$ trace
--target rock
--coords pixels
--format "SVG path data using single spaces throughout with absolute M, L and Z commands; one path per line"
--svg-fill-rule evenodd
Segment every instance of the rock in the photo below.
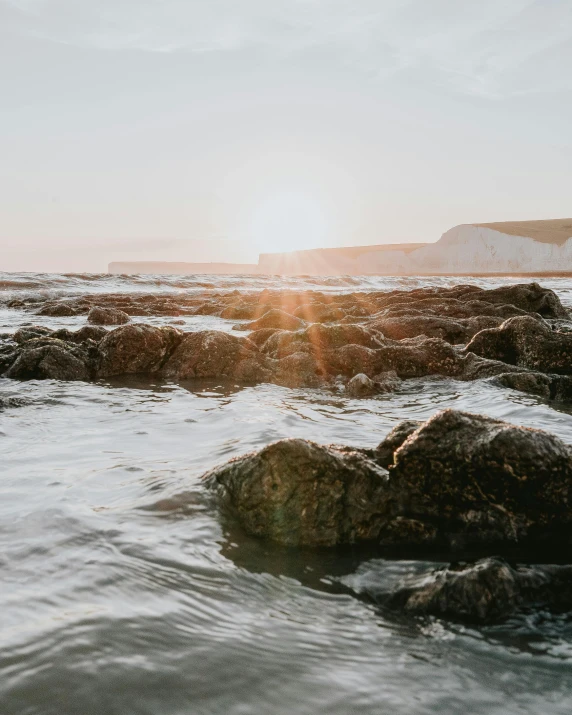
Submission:
M 276 358 L 280 358 L 293 353 L 303 351 L 311 352 L 319 358 L 327 350 L 336 350 L 349 345 L 358 345 L 374 349 L 380 347 L 383 342 L 383 337 L 375 331 L 370 331 L 358 325 L 342 325 L 338 324 L 330 325 L 314 324 L 305 329 L 294 332 L 282 331 L 270 336 L 262 348 L 264 352 Z
M 418 429 L 394 452 L 393 463 L 389 471 L 392 497 L 395 501 L 397 515 L 436 526 L 435 541 L 456 550 L 473 545 L 518 543 L 534 540 L 557 540 L 561 535 L 568 541 L 572 533 L 572 450 L 557 438 L 540 430 L 527 429 L 489 418 L 451 410 L 446 410 L 435 415 Z M 391 544 L 396 539 L 392 531 Z
M 36 314 L 41 316 L 60 317 L 66 317 L 78 315 L 76 308 L 68 303 L 60 302 L 51 302 L 45 304 L 38 310 Z
M 418 429 L 420 428 L 423 423 L 415 420 L 405 420 L 396 425 L 382 442 L 376 447 L 376 461 L 384 467 L 389 468 L 394 462 L 394 454 L 398 448 L 402 446 L 406 439 Z
M 5 374 L 5 377 L 22 380 L 33 379 L 83 380 L 89 380 L 91 375 L 88 365 L 88 356 L 80 351 L 71 349 L 66 344 L 56 340 L 46 339 L 46 344 L 37 347 L 29 345 L 35 341 L 29 341 Z
M 523 372 L 501 373 L 492 380 L 493 383 L 522 392 L 539 396 L 545 399 L 550 399 L 558 401 L 566 401 L 572 399 L 572 376 L 550 375 L 530 371 L 532 372 Z
M 272 309 L 253 322 L 248 323 L 235 326 L 235 329 L 242 330 L 258 330 L 272 328 L 293 331 L 301 329 L 306 325 L 305 321 L 279 309 Z
M 252 382 L 268 381 L 271 375 L 270 368 L 266 359 L 248 338 L 240 337 L 217 331 L 202 331 L 200 332 L 186 333 L 166 362 L 161 372 L 163 377 L 174 379 L 225 377 L 231 377 L 239 381 Z
M 205 476 L 207 484 L 218 491 L 223 503 L 235 513 L 246 531 L 250 534 L 289 545 L 331 546 L 336 544 L 357 542 L 375 538 L 384 512 L 387 472 L 358 451 L 342 452 L 333 447 L 324 447 L 302 439 L 290 439 L 274 443 L 260 451 L 235 459 Z
M 86 325 L 77 330 L 72 331 L 65 328 L 54 331 L 51 336 L 69 343 L 80 344 L 92 339 L 96 343 L 101 341 L 109 332 L 104 328 L 99 326 Z
M 44 326 L 27 326 L 19 329 L 13 334 L 13 339 L 17 344 L 22 344 L 34 338 L 50 336 L 54 331 Z
M 492 557 L 469 563 L 456 564 L 408 579 L 391 595 L 376 594 L 376 600 L 383 602 L 386 606 L 416 615 L 430 615 L 480 623 L 490 623 L 505 619 L 524 606 L 541 606 L 559 610 L 570 610 L 572 603 L 572 566 L 512 566 L 500 557 Z
M 363 373 L 359 373 L 349 380 L 346 386 L 346 394 L 350 397 L 358 398 L 371 396 L 394 391 L 401 382 L 394 370 L 377 376 L 375 380 L 372 380 Z
M 292 544 L 332 544 L 374 539 L 382 546 L 425 547 L 458 550 L 532 544 L 540 549 L 568 548 L 572 541 L 572 449 L 547 432 L 519 427 L 481 416 L 446 409 L 421 425 L 410 421 L 395 428 L 375 451 L 319 446 L 303 440 L 285 440 L 223 466 L 208 476 L 209 485 L 217 484 L 249 533 Z
M 509 286 L 504 286 L 494 289 L 486 290 L 480 299 L 484 299 L 489 303 L 513 305 L 529 313 L 536 313 L 545 318 L 569 318 L 568 312 L 564 307 L 554 291 L 541 287 L 538 283 L 534 282 L 529 284 L 520 284 Z
M 169 326 L 157 327 L 146 325 L 128 325 L 109 331 L 98 346 L 99 355 L 97 371 L 97 376 L 101 378 L 127 374 L 134 374 L 141 373 L 152 374 L 159 371 L 169 356 L 181 341 L 183 334 L 178 330 Z
M 380 319 L 367 324 L 383 333 L 385 337 L 396 340 L 415 337 L 421 335 L 429 337 L 440 338 L 452 344 L 464 344 L 476 333 L 483 329 L 496 327 L 502 322 L 502 318 L 482 316 L 477 318 L 461 319 L 455 319 L 444 317 L 416 315 L 406 315 L 398 317 L 389 317 Z
M 308 323 L 318 323 L 339 321 L 346 317 L 346 313 L 343 309 L 330 304 L 326 304 L 318 302 L 313 302 L 298 306 L 294 312 L 294 315 L 302 319 Z
M 549 399 L 551 394 L 551 387 L 552 381 L 551 377 L 542 373 L 532 372 L 517 372 L 513 373 L 503 373 L 492 379 L 495 384 L 496 384 L 523 392 L 536 395 L 544 398 Z
M 500 327 L 484 330 L 476 334 L 466 347 L 466 351 L 483 357 L 490 358 L 521 367 L 542 372 L 561 374 L 572 374 L 572 334 L 553 331 L 548 325 L 528 316 L 509 318 Z
M 287 356 L 278 361 L 274 361 L 272 382 L 276 384 L 292 388 L 299 388 L 308 387 L 313 388 L 318 387 L 325 382 L 323 370 L 319 361 L 311 354 L 304 352 L 299 352 Z
M 107 307 L 94 306 L 90 309 L 87 318 L 89 324 L 96 325 L 122 325 L 130 322 L 130 318 L 128 314 L 119 309 Z

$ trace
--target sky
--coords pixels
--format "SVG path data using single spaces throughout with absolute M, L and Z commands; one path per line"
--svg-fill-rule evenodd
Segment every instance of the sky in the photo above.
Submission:
M 79 271 L 102 272 L 113 260 L 150 260 L 255 262 L 259 252 L 330 246 L 432 241 L 459 223 L 570 217 L 572 211 L 572 2 L 566 0 L 129 0 L 0 0 L 0 270 Z

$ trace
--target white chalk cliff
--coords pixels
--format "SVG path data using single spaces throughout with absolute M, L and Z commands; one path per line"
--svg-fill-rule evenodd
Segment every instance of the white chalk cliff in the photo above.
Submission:
M 259 272 L 278 274 L 345 274 L 356 275 L 369 274 L 404 275 L 435 274 L 460 274 L 572 272 L 572 219 L 461 225 L 448 230 L 435 244 L 401 244 L 357 247 L 342 249 L 319 249 L 278 254 L 261 254 L 259 261 Z

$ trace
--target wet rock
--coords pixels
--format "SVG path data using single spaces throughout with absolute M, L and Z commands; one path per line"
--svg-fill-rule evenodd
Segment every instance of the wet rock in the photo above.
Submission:
M 269 338 L 279 332 L 287 332 L 272 328 L 265 328 L 267 329 L 258 330 L 253 332 L 248 335 L 248 339 L 253 343 L 254 343 L 260 350 Z M 264 352 L 268 352 L 265 349 Z
M 97 377 L 108 377 L 125 374 L 152 374 L 158 372 L 174 349 L 181 341 L 183 334 L 178 330 L 169 326 L 157 327 L 146 325 L 127 325 L 108 332 L 98 345 L 99 355 L 97 373 Z
M 572 334 L 554 331 L 545 323 L 540 322 L 528 316 L 510 318 L 497 328 L 484 330 L 476 334 L 466 347 L 466 351 L 484 357 L 495 359 L 510 364 L 542 372 L 561 374 L 572 374 Z
M 88 322 L 93 325 L 122 325 L 130 322 L 130 318 L 128 314 L 116 308 L 96 306 L 93 306 L 89 311 L 87 318 Z
M 286 330 L 292 331 L 301 329 L 306 325 L 305 321 L 279 309 L 271 309 L 255 321 L 248 323 L 235 326 L 235 329 L 244 330 L 253 330 L 253 331 L 270 328 Z
M 60 317 L 66 317 L 78 315 L 77 309 L 71 304 L 63 302 L 49 302 L 39 308 L 36 314 L 41 316 Z
M 536 313 L 546 318 L 569 318 L 568 312 L 564 307 L 555 292 L 541 286 L 537 282 L 527 284 L 520 284 L 509 286 L 504 286 L 494 289 L 483 291 L 484 295 L 483 299 L 489 303 L 513 305 L 529 313 Z
M 430 615 L 480 623 L 496 622 L 507 618 L 524 606 L 541 606 L 559 610 L 569 610 L 572 604 L 572 566 L 512 566 L 502 558 L 494 557 L 471 563 L 459 563 L 408 579 L 391 595 L 376 594 L 376 600 L 383 602 L 386 606 L 416 615 Z
M 503 373 L 492 379 L 494 383 L 506 387 L 519 391 L 549 399 L 551 395 L 551 390 L 552 378 L 542 373 L 532 372 L 517 372 L 513 373 Z
M 341 308 L 334 305 L 316 302 L 299 305 L 294 312 L 295 316 L 300 318 L 308 323 L 318 323 L 339 321 L 346 317 L 346 311 Z
M 557 401 L 567 401 L 572 399 L 572 376 L 550 375 L 530 371 L 532 372 L 524 372 L 502 373 L 491 380 L 496 384 L 522 392 Z
M 321 363 L 311 354 L 304 352 L 299 352 L 287 356 L 278 361 L 274 361 L 272 382 L 279 385 L 292 388 L 300 388 L 307 387 L 314 388 L 323 385 L 325 381 L 323 369 Z
M 357 345 L 370 348 L 380 347 L 383 343 L 383 337 L 374 330 L 370 331 L 358 325 L 343 325 L 337 324 L 329 325 L 313 324 L 305 329 L 297 331 L 282 331 L 269 337 L 263 347 L 263 351 L 273 357 L 280 358 L 293 353 L 304 351 L 313 353 L 320 359 L 326 350 L 336 350 L 351 345 Z
M 290 545 L 330 546 L 342 543 L 352 543 L 375 538 L 386 504 L 385 496 L 387 472 L 358 451 L 343 452 L 333 447 L 324 447 L 305 440 L 291 439 L 275 443 L 258 452 L 236 459 L 206 475 L 207 485 L 217 490 L 224 505 L 237 515 L 243 527 L 250 534 Z
M 258 309 L 254 303 L 242 303 L 228 305 L 222 309 L 220 316 L 221 318 L 235 320 L 252 320 L 256 316 Z
M 532 544 L 537 548 L 568 548 L 572 541 L 572 449 L 547 432 L 522 428 L 481 416 L 446 409 L 421 425 L 412 421 L 397 426 L 375 451 L 319 446 L 303 440 L 285 440 L 215 470 L 207 480 L 218 485 L 249 533 L 293 544 L 333 544 L 374 538 L 381 546 L 422 547 L 457 550 Z M 351 520 L 346 509 L 351 496 Z
M 31 404 L 31 401 L 29 399 L 25 398 L 10 396 L 0 396 L 0 412 L 6 409 L 10 409 L 15 408 L 26 406 Z
M 5 377 L 15 379 L 25 380 L 32 379 L 82 380 L 90 380 L 91 374 L 88 364 L 88 355 L 79 350 L 71 348 L 63 342 L 46 338 L 46 343 L 38 346 L 31 346 L 34 340 L 27 342 L 26 346 L 6 372 Z
M 51 335 L 54 338 L 70 343 L 80 344 L 90 340 L 97 342 L 101 341 L 109 332 L 103 327 L 88 325 L 84 325 L 80 329 L 73 331 L 65 328 L 53 331 Z
M 461 549 L 474 544 L 520 543 L 532 539 L 558 539 L 560 535 L 569 540 L 572 534 L 572 450 L 554 436 L 540 430 L 527 429 L 489 418 L 446 409 L 434 416 L 412 434 L 394 453 L 393 464 L 390 468 L 390 486 L 398 515 L 436 526 L 435 543 L 445 544 L 453 549 Z
M 163 377 L 175 379 L 222 377 L 232 377 L 238 380 L 248 382 L 268 381 L 271 375 L 270 368 L 266 359 L 252 342 L 244 337 L 240 337 L 217 331 L 200 331 L 202 332 L 186 333 L 166 362 L 161 372 Z
M 13 339 L 17 344 L 22 344 L 29 340 L 40 337 L 49 336 L 53 333 L 53 330 L 43 326 L 28 326 L 18 329 L 14 334 Z
M 383 441 L 377 446 L 375 457 L 377 462 L 386 468 L 394 464 L 394 454 L 398 448 L 402 446 L 406 439 L 418 429 L 424 423 L 416 420 L 404 420 L 394 427 Z
M 398 387 L 401 382 L 395 371 L 379 374 L 374 381 L 363 373 L 359 373 L 349 380 L 346 386 L 346 394 L 350 397 L 358 398 L 371 396 L 384 393 L 392 392 Z
M 476 333 L 485 328 L 496 327 L 502 323 L 502 318 L 482 316 L 465 319 L 456 319 L 434 316 L 412 315 L 404 315 L 397 317 L 389 317 L 380 319 L 367 324 L 383 333 L 385 337 L 396 340 L 416 337 L 422 335 L 429 337 L 440 338 L 452 344 L 464 344 Z

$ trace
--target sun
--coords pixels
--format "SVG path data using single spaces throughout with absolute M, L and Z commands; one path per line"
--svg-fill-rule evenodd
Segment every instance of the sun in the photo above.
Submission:
M 308 194 L 293 191 L 279 193 L 269 196 L 254 208 L 249 232 L 260 252 L 284 252 L 323 247 L 326 243 L 329 227 L 326 213 L 320 202 Z

